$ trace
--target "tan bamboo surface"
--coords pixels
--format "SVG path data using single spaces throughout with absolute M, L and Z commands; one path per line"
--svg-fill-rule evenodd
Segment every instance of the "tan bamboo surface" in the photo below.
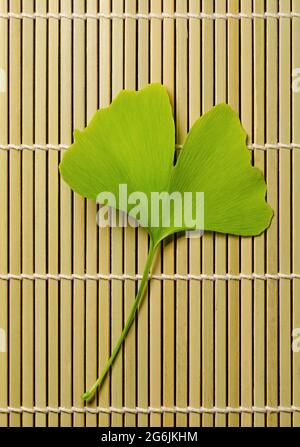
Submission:
M 176 282 L 176 327 L 175 325 L 176 336 L 176 406 L 181 407 L 186 407 L 188 403 L 187 400 L 188 381 L 187 370 L 187 363 L 188 357 L 187 353 L 188 347 L 188 290 L 186 281 L 181 280 Z M 188 107 L 188 71 L 186 70 L 188 57 L 188 51 L 187 38 L 188 34 L 187 19 L 181 18 L 176 21 L 176 59 L 178 62 L 176 65 L 176 140 L 178 144 L 183 144 L 186 137 L 188 121 L 187 117 Z M 186 274 L 188 271 L 188 239 L 184 237 L 176 237 L 176 272 L 180 274 Z M 187 425 L 187 414 L 177 414 L 175 424 L 183 427 Z M 187 2 L 184 0 L 179 0 L 176 3 L 178 13 L 187 13 Z
M 8 247 L 9 243 L 8 238 L 8 182 L 9 175 L 8 168 L 8 151 L 1 151 L 0 155 L 1 161 L 0 167 L 1 173 L 0 178 L 1 186 L 0 190 L 1 198 L 1 205 L 3 208 L 0 219 L 0 233 L 1 253 L 0 257 L 1 271 L 7 273 L 9 269 L 8 262 Z M 0 55 L 2 74 L 5 73 L 5 78 L 3 82 L 6 91 L 1 91 L 0 96 L 0 105 L 1 115 L 3 118 L 0 122 L 0 143 L 5 145 L 9 142 L 8 121 L 8 99 L 7 84 L 8 60 L 8 45 L 9 37 L 7 21 L 1 20 L 0 34 L 1 36 L 0 42 L 1 48 Z M 0 405 L 4 407 L 8 406 L 8 352 L 6 347 L 6 352 L 0 352 L 1 359 L 0 378 Z M 1 305 L 0 320 L 0 326 L 2 329 L 2 334 L 6 334 L 4 342 L 7 344 L 8 324 L 8 283 L 4 280 L 0 280 L 0 301 Z M 0 414 L 1 426 L 8 426 L 8 414 Z M 1 0 L 1 11 L 7 12 L 7 5 L 5 0 Z
M 126 407 L 134 407 L 136 402 L 136 325 L 134 324 L 128 336 L 128 341 L 125 346 L 125 362 L 124 366 L 125 372 L 125 399 L 124 403 Z M 124 88 L 136 90 L 136 67 L 135 63 L 136 59 L 136 22 L 130 19 L 125 19 L 125 50 L 124 57 L 125 71 Z M 128 227 L 124 229 L 125 235 L 124 273 L 134 276 L 135 272 L 136 233 L 134 228 Z M 124 322 L 128 317 L 134 300 L 135 292 L 135 286 L 134 281 L 126 280 L 124 290 Z M 125 417 L 124 425 L 128 427 L 136 426 L 136 414 L 126 414 Z M 125 5 L 125 11 L 132 14 L 136 12 L 136 5 L 134 0 L 128 0 Z
M 87 22 L 87 42 L 85 46 L 85 24 L 77 20 L 74 24 L 73 55 L 74 65 L 74 75 L 73 119 L 75 128 L 83 128 L 85 119 L 85 113 L 90 116 L 92 112 L 91 108 L 97 109 L 97 79 L 92 78 L 93 86 L 89 91 L 90 95 L 86 96 L 85 84 L 92 75 L 91 70 L 91 64 L 97 65 L 97 55 L 91 54 L 91 50 L 89 38 L 91 34 L 91 23 Z M 85 385 L 84 374 L 84 354 L 85 350 L 84 339 L 85 324 L 84 291 L 84 284 L 79 280 L 75 280 L 73 288 L 73 350 L 74 354 L 73 365 L 73 397 L 75 406 L 81 408 L 83 404 L 79 391 Z M 74 193 L 73 202 L 73 265 L 77 272 L 84 273 L 85 257 L 85 247 L 87 255 L 87 271 L 96 271 L 94 249 L 91 250 L 91 245 L 95 246 L 96 240 L 94 227 L 90 232 L 87 230 L 85 246 L 85 230 L 83 232 L 85 216 L 85 206 L 84 199 Z M 97 314 L 93 297 L 95 293 L 95 285 L 88 282 L 87 287 L 87 312 L 86 317 L 89 321 L 86 337 L 87 341 L 86 350 L 86 355 L 91 358 L 91 367 L 87 372 L 90 380 L 94 380 L 96 373 L 95 362 L 97 358 L 97 352 L 95 348 L 95 325 L 94 321 Z M 81 426 L 84 421 L 84 414 L 75 414 L 73 422 L 74 426 Z M 74 13 L 84 13 L 84 1 L 77 1 L 74 5 Z M 91 55 L 85 71 L 85 49 L 87 45 L 87 54 Z M 88 415 L 86 425 L 90 426 L 95 415 Z M 96 101 L 94 108 L 90 101 Z M 87 215 L 90 210 L 87 205 Z M 92 38 L 96 38 L 95 33 Z
M 190 281 L 189 286 L 189 307 L 188 311 L 189 323 L 189 332 L 188 336 L 189 350 L 189 377 L 188 375 L 189 404 L 194 407 L 199 407 L 201 404 L 201 382 L 199 378 L 201 374 L 201 283 L 198 281 Z M 200 65 L 201 49 L 201 24 L 199 20 L 195 19 L 191 19 L 189 23 L 189 68 L 188 79 L 189 85 L 188 108 L 188 126 L 192 125 L 195 120 L 201 115 L 201 69 Z M 196 237 L 189 240 L 189 272 L 198 275 L 201 271 L 201 238 Z M 201 421 L 201 415 L 192 413 L 189 417 L 189 426 L 199 426 Z M 190 3 L 190 12 L 197 14 L 200 12 L 200 3 L 196 0 Z
M 137 394 L 136 405 L 142 408 L 147 407 L 149 403 L 149 394 L 148 390 L 149 376 L 149 339 L 143 335 L 149 332 L 149 289 L 146 293 L 137 316 L 137 370 L 136 374 L 137 386 Z M 141 89 L 149 83 L 149 71 L 150 63 L 149 59 L 150 43 L 149 37 L 150 25 L 148 21 L 138 21 L 138 35 L 137 46 L 138 50 L 137 73 L 137 88 Z M 137 251 L 137 262 L 136 269 L 139 274 L 142 274 L 148 251 L 148 239 L 145 233 L 139 231 L 137 242 L 138 246 Z M 138 3 L 137 11 L 142 14 L 149 14 L 149 0 L 143 0 Z M 137 419 L 137 425 L 141 427 L 147 427 L 149 424 L 149 418 L 147 414 L 138 414 Z
M 266 320 L 267 324 L 266 339 L 266 384 L 266 390 L 267 404 L 275 407 L 278 403 L 277 397 L 278 391 L 278 356 L 277 352 L 278 340 L 278 282 L 273 280 L 267 280 L 266 299 Z M 276 19 L 270 17 L 267 19 L 266 48 L 267 52 L 266 57 L 266 138 L 270 143 L 278 142 L 278 32 Z M 278 153 L 273 151 L 267 153 L 266 173 L 268 188 L 268 200 L 274 211 L 274 218 L 271 226 L 267 234 L 267 246 L 266 261 L 267 273 L 273 273 L 278 270 Z M 267 1 L 267 12 L 278 12 L 278 2 L 275 0 Z M 267 425 L 272 426 L 277 425 L 278 414 L 269 414 L 267 417 Z
M 167 407 L 174 406 L 175 402 L 175 308 L 175 289 L 176 285 L 174 281 L 166 280 L 163 284 L 163 394 L 163 405 Z M 163 83 L 166 87 L 172 104 L 174 106 L 175 71 L 174 69 L 175 57 L 174 38 L 176 25 L 172 19 L 165 19 L 163 26 Z M 171 276 L 175 271 L 175 248 L 174 239 L 168 243 L 164 244 L 163 259 L 163 272 Z M 163 417 L 163 426 L 173 427 L 175 423 L 174 414 L 169 413 L 165 413 Z M 164 12 L 174 14 L 175 8 L 174 2 L 164 2 Z
M 8 327 L 10 352 L 9 353 L 9 390 L 10 402 L 14 405 L 20 405 L 21 401 L 21 376 L 20 378 L 21 367 L 20 363 L 21 357 L 21 283 L 17 280 L 13 280 L 9 285 L 8 299 L 9 315 L 14 315 L 14 317 L 9 319 Z M 9 270 L 15 273 L 20 273 L 21 269 L 21 233 L 20 229 L 21 223 L 21 153 L 16 152 L 9 155 L 9 174 L 8 178 L 9 192 L 8 196 L 9 200 L 9 222 L 8 226 L 9 232 L 9 260 L 8 262 Z M 18 145 L 21 141 L 20 129 L 21 113 L 21 56 L 21 25 L 19 20 L 13 18 L 9 28 L 9 66 L 14 68 L 9 79 L 9 94 L 10 108 L 11 112 L 9 116 L 9 135 L 10 139 L 16 139 Z M 19 414 L 10 414 L 9 420 L 10 426 L 17 426 L 21 425 L 21 418 Z M 20 0 L 14 0 L 10 6 L 14 12 L 20 12 Z
M 289 426 L 300 426 L 300 354 L 293 343 L 300 326 L 300 81 L 295 78 L 300 67 L 300 5 L 298 0 L 25 0 L 0 0 L 0 315 L 0 426 Z M 147 257 L 148 239 L 143 229 L 123 228 L 98 228 L 96 221 L 98 207 L 95 202 L 79 197 L 61 180 L 58 169 L 62 156 L 72 142 L 74 129 L 83 129 L 98 108 L 107 106 L 121 89 L 139 89 L 151 82 L 163 83 L 167 88 L 174 111 L 177 145 L 182 145 L 194 121 L 215 104 L 226 102 L 238 113 L 247 132 L 253 162 L 264 174 L 268 187 L 267 198 L 275 213 L 271 227 L 259 237 L 245 238 L 206 233 L 201 237 L 175 237 L 163 245 L 154 262 L 155 279 L 151 280 L 134 324 L 118 357 L 101 390 L 92 402 L 85 404 L 79 397 L 98 377 L 127 319 Z
M 56 408 L 59 404 L 59 398 L 58 389 L 60 368 L 59 363 L 59 283 L 53 279 L 48 282 L 48 332 L 47 337 L 48 341 L 47 345 L 48 349 L 48 366 L 47 370 L 48 380 L 48 405 Z M 47 197 L 48 205 L 48 271 L 52 274 L 57 274 L 59 270 L 59 258 L 58 254 L 59 238 L 59 176 L 58 172 L 59 154 L 52 150 L 48 155 L 48 199 Z M 48 102 L 48 113 L 49 119 L 48 124 L 49 140 L 56 144 L 59 143 L 59 81 L 59 66 L 56 64 L 59 56 L 59 25 L 54 18 L 49 21 L 49 38 L 48 53 L 49 57 L 48 70 L 48 93 L 49 97 Z M 59 415 L 50 412 L 48 419 L 48 426 L 57 426 L 59 422 Z M 49 3 L 49 11 L 56 14 L 59 10 L 59 4 L 58 0 L 51 0 Z M 75 284 L 74 286 L 74 296 L 75 294 Z
M 161 392 L 162 382 L 161 377 L 162 367 L 161 362 L 162 354 L 161 337 L 162 339 L 161 310 L 161 298 L 162 284 L 158 279 L 150 282 L 149 291 L 149 381 L 149 398 L 151 407 L 161 407 L 162 403 L 161 398 Z M 162 24 L 161 20 L 154 18 L 150 24 L 150 40 L 149 44 L 150 68 L 150 83 L 162 83 Z M 149 11 L 155 14 L 161 14 L 162 10 L 162 0 L 150 0 Z M 160 274 L 161 270 L 161 253 L 159 249 L 154 262 L 153 273 Z M 150 418 L 149 425 L 159 427 L 162 421 L 161 415 L 151 413 Z
M 265 382 L 265 283 L 256 279 L 254 282 L 254 315 L 253 322 L 254 330 L 253 339 L 254 345 L 253 349 L 254 403 L 255 406 L 264 406 L 266 401 Z M 265 54 L 266 52 L 265 45 L 261 43 L 265 41 L 265 22 L 255 17 L 253 26 L 254 62 L 253 77 L 254 87 L 253 85 L 254 125 L 254 133 L 253 140 L 258 144 L 264 144 L 265 140 Z M 265 233 L 254 239 L 254 271 L 260 274 L 264 274 L 265 270 Z M 265 153 L 259 150 L 255 150 L 254 155 L 254 164 L 265 173 Z M 265 415 L 256 413 L 254 416 L 254 426 L 262 426 L 265 424 Z M 264 12 L 264 4 L 258 0 L 254 0 L 253 9 L 255 13 L 260 14 Z
M 202 345 L 201 349 L 202 353 L 202 405 L 209 408 L 213 406 L 214 394 L 214 297 L 214 283 L 209 281 L 202 282 Z M 202 113 L 206 112 L 214 105 L 214 23 L 206 17 L 203 22 L 202 39 Z M 209 275 L 213 274 L 214 268 L 214 239 L 213 234 L 205 233 L 202 242 L 202 272 Z M 203 4 L 203 11 L 208 14 L 214 13 L 214 2 L 211 0 L 206 0 Z M 212 426 L 214 422 L 214 416 L 210 414 L 203 414 L 202 426 Z
M 23 293 L 22 338 L 23 336 L 22 351 L 23 357 L 26 361 L 23 374 L 22 383 L 23 397 L 24 405 L 28 405 L 32 406 L 34 403 L 34 338 L 34 315 L 33 311 L 34 297 L 34 286 L 33 282 L 26 279 L 23 283 L 22 295 Z M 22 34 L 23 42 L 22 52 L 23 54 L 23 67 L 22 76 L 24 88 L 22 94 L 23 107 L 22 114 L 23 119 L 22 123 L 23 141 L 31 145 L 34 141 L 33 132 L 33 110 L 34 104 L 33 85 L 34 70 L 33 61 L 33 45 L 23 44 L 29 41 L 33 44 L 33 35 L 34 25 L 30 19 L 24 21 Z M 31 274 L 33 273 L 33 203 L 34 199 L 32 178 L 33 176 L 33 153 L 28 151 L 23 157 L 22 164 L 22 171 L 24 174 L 22 180 L 22 220 L 23 222 L 22 245 L 23 270 Z M 30 426 L 33 424 L 34 416 L 29 414 L 23 414 L 23 426 Z M 26 12 L 33 13 L 33 2 L 26 3 Z M 23 68 L 31 67 L 27 70 Z
M 78 70 L 74 67 L 74 73 L 78 72 L 78 85 L 75 94 L 77 97 L 77 91 L 82 92 L 78 99 L 78 109 L 81 111 L 80 120 L 84 120 L 84 102 L 86 99 L 86 119 L 90 120 L 98 107 L 98 69 L 97 26 L 94 20 L 89 19 L 86 24 L 86 30 L 84 28 L 84 23 L 79 23 L 78 36 Z M 97 284 L 91 280 L 86 282 L 86 335 L 84 348 L 86 355 L 85 375 L 86 383 L 92 383 L 96 380 L 98 375 L 97 366 L 97 347 L 98 343 L 97 330 Z M 97 208 L 95 202 L 88 199 L 86 209 L 86 230 L 85 234 L 86 266 L 86 272 L 92 274 L 97 273 L 97 229 L 94 224 L 96 217 Z M 97 426 L 97 415 L 91 414 L 86 414 L 86 426 Z M 73 5 L 78 13 L 84 13 L 85 2 L 81 0 L 77 0 Z M 95 1 L 90 1 L 86 12 L 93 13 L 97 12 L 97 6 Z M 84 208 L 83 199 L 80 197 L 80 215 L 78 220 L 84 222 Z M 89 406 L 94 407 L 98 403 L 96 398 Z M 82 256 L 82 264 L 84 257 L 84 249 L 76 258 Z M 92 87 L 85 90 L 84 82 Z M 84 39 L 86 31 L 86 51 L 84 47 Z M 84 310 L 84 305 L 78 317 L 80 318 Z M 83 239 L 80 246 L 85 244 Z M 84 63 L 85 59 L 85 52 L 86 54 L 86 64 Z M 77 394 L 77 400 L 81 397 Z M 73 329 L 76 331 L 76 324 Z M 85 383 L 82 380 L 80 384 Z M 76 114 L 76 107 L 74 111 Z
M 73 285 L 68 280 L 62 279 L 60 289 L 59 324 L 59 352 L 60 374 L 60 404 L 68 408 L 72 403 L 72 291 Z M 61 66 L 60 75 L 60 104 L 59 108 L 60 122 L 60 139 L 68 144 L 71 144 L 72 134 L 72 82 L 73 78 L 72 65 L 72 32 L 73 24 L 67 18 L 63 18 L 61 22 L 60 43 L 60 62 Z M 60 228 L 59 246 L 60 256 L 60 269 L 71 274 L 72 266 L 72 193 L 64 182 L 60 182 L 60 218 L 59 222 Z M 60 424 L 64 427 L 69 427 L 72 423 L 72 415 L 63 413 L 60 418 Z M 68 0 L 61 4 L 63 14 L 69 14 L 72 10 L 72 2 Z
M 253 314 L 252 291 L 252 282 L 246 279 L 241 281 L 240 296 L 241 296 L 240 309 L 241 320 L 240 343 L 240 356 L 241 362 L 240 377 L 241 391 L 240 398 L 242 407 L 248 407 L 253 405 L 252 391 L 253 387 L 253 380 L 252 376 L 253 364 L 252 354 L 253 350 L 253 331 L 252 324 Z M 241 23 L 241 75 L 240 84 L 241 106 L 240 113 L 243 126 L 248 129 L 248 142 L 253 143 L 253 81 L 252 77 L 253 69 L 253 59 L 246 56 L 253 53 L 253 33 L 252 24 L 250 19 L 244 18 Z M 246 274 L 251 274 L 253 257 L 252 256 L 253 244 L 252 238 L 245 238 L 241 240 L 241 271 Z M 240 422 L 241 426 L 251 426 L 253 419 L 251 414 L 242 413 Z M 251 13 L 251 0 L 243 1 L 242 8 L 242 12 L 247 14 Z
M 47 316 L 48 332 L 47 336 L 48 360 L 47 374 L 48 378 L 48 405 L 55 408 L 59 403 L 59 395 L 58 391 L 60 370 L 59 359 L 59 308 L 60 304 L 59 299 L 59 284 L 54 280 L 49 280 L 48 285 L 48 308 Z M 59 197 L 59 176 L 57 172 L 60 155 L 54 151 L 48 154 L 48 170 L 47 174 L 48 182 L 48 232 L 47 236 L 48 250 L 48 271 L 52 274 L 57 274 L 60 268 L 59 263 L 58 249 L 59 245 L 59 218 L 58 220 L 60 206 Z M 57 65 L 57 61 L 59 57 L 59 25 L 53 18 L 49 22 L 49 34 L 48 55 L 49 59 L 48 68 L 48 131 L 49 139 L 58 145 L 60 137 L 60 128 L 58 106 L 59 108 L 59 89 L 60 81 L 59 69 Z M 48 426 L 57 426 L 59 419 L 58 414 L 50 413 L 48 419 Z M 49 11 L 56 14 L 59 10 L 59 1 L 53 0 L 49 4 Z
M 240 396 L 240 294 L 240 286 L 239 281 L 234 280 L 229 282 L 228 291 L 228 402 L 230 407 L 235 407 L 239 404 Z M 227 42 L 228 56 L 227 55 L 228 71 L 227 91 L 228 95 L 227 100 L 235 112 L 239 114 L 240 81 L 239 76 L 240 59 L 239 36 L 240 32 L 239 28 L 239 24 L 235 19 L 229 18 Z M 235 236 L 228 236 L 228 271 L 232 274 L 237 274 L 239 270 L 240 260 L 240 252 L 239 239 Z M 229 426 L 238 426 L 240 423 L 240 415 L 230 413 L 228 420 Z M 229 12 L 236 13 L 239 11 L 239 0 L 229 0 L 228 5 Z
M 214 312 L 215 328 L 215 380 L 215 405 L 219 407 L 224 407 L 227 403 L 227 348 L 226 344 L 227 318 L 227 286 L 226 281 L 217 281 L 215 285 L 215 308 Z M 227 94 L 226 90 L 227 84 L 227 70 L 223 70 L 226 66 L 227 44 L 226 45 L 227 31 L 227 24 L 225 20 L 219 20 L 216 22 L 215 35 L 215 49 L 216 53 L 215 74 L 215 99 L 216 103 L 226 102 L 227 98 Z M 227 270 L 227 243 L 225 235 L 215 234 L 215 272 L 218 274 L 225 274 Z M 226 414 L 216 414 L 215 419 L 215 426 L 224 426 L 226 423 Z M 226 13 L 226 0 L 222 0 L 217 6 L 216 11 L 221 14 Z M 201 343 L 199 348 L 201 350 Z
M 292 216 L 292 233 L 291 231 L 293 252 L 292 261 L 292 268 L 295 270 L 300 267 L 300 252 L 294 248 L 300 241 L 300 210 L 296 206 L 297 200 L 299 200 L 300 182 L 299 174 L 300 162 L 300 154 L 296 152 L 295 154 L 292 154 L 292 162 L 291 166 L 292 174 L 292 207 L 293 211 Z M 299 405 L 300 401 L 300 385 L 297 379 L 297 372 L 300 366 L 300 359 L 296 352 L 292 354 L 292 401 L 295 406 Z M 292 24 L 292 66 L 298 66 L 300 63 L 300 24 L 298 20 Z M 300 115 L 300 95 L 293 91 L 292 100 L 292 137 L 296 142 L 300 137 L 300 129 L 297 125 Z M 291 324 L 293 328 L 298 326 L 300 322 L 300 305 L 297 296 L 300 290 L 300 282 L 298 278 L 293 284 L 292 313 Z M 299 413 L 294 413 L 292 419 L 293 426 L 298 426 L 300 423 L 300 417 Z M 300 4 L 295 0 L 293 0 L 292 5 L 293 12 L 300 13 Z
M 108 357 L 110 350 L 110 284 L 106 281 L 99 281 L 99 286 L 98 291 L 99 295 L 98 308 L 98 353 L 99 357 L 98 366 L 98 375 L 99 375 Z M 110 40 L 111 24 L 109 20 L 105 20 L 99 28 L 99 46 L 98 50 L 99 56 L 99 67 L 98 72 L 102 87 L 99 91 L 99 103 L 100 107 L 108 106 L 111 98 L 111 44 Z M 110 228 L 103 228 L 99 230 L 99 246 L 98 265 L 99 271 L 103 271 L 106 274 L 110 272 Z M 106 383 L 103 385 L 102 392 L 99 396 L 99 406 L 106 407 L 110 405 L 110 376 L 109 374 Z M 99 424 L 102 426 L 109 426 L 110 422 L 110 415 L 101 413 L 99 416 Z M 101 2 L 100 7 L 100 12 L 105 13 L 110 13 L 110 7 L 109 2 Z
M 279 400 L 280 405 L 284 406 L 288 406 L 292 404 L 291 393 L 291 357 L 292 353 L 289 347 L 291 328 L 291 284 L 289 280 L 282 279 L 279 284 L 279 313 L 280 317 L 279 332 L 279 360 L 280 364 L 279 379 L 279 387 L 280 391 Z M 291 116 L 291 93 L 290 84 L 291 62 L 290 42 L 291 40 L 291 23 L 283 18 L 280 20 L 279 35 L 279 140 L 285 144 L 292 139 L 290 128 Z M 291 153 L 281 150 L 279 156 L 279 256 L 279 269 L 283 272 L 288 272 L 291 268 L 291 216 L 292 206 L 291 201 L 287 201 L 286 198 L 291 196 Z M 290 427 L 292 420 L 290 414 L 280 413 L 280 425 Z M 279 3 L 279 11 L 284 13 L 289 11 L 290 1 L 282 0 Z
M 124 88 L 123 78 L 124 68 L 124 54 L 123 50 L 124 44 L 124 21 L 118 18 L 112 22 L 112 66 L 111 70 L 112 96 L 114 97 L 118 92 Z M 111 286 L 111 351 L 117 341 L 123 326 L 123 283 L 117 280 L 113 280 Z M 111 399 L 111 406 L 118 408 L 123 406 L 123 379 L 122 375 L 123 365 L 123 346 L 112 370 Z M 123 266 L 124 247 L 123 230 L 120 226 L 116 230 L 111 232 L 111 266 L 113 274 L 122 274 Z M 111 426 L 123 426 L 123 415 L 112 413 Z M 123 9 L 123 0 L 117 0 L 112 3 L 112 12 L 117 13 L 122 13 Z

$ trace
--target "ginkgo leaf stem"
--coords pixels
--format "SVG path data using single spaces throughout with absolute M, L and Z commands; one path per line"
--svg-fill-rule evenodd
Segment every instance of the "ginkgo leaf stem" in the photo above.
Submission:
M 83 400 L 87 401 L 93 398 L 98 388 L 100 388 L 104 381 L 119 352 L 126 337 L 135 319 L 136 313 L 140 305 L 145 293 L 147 287 L 148 281 L 148 277 L 152 264 L 156 251 L 158 245 L 155 245 L 150 237 L 150 244 L 147 258 L 142 278 L 132 307 L 128 318 L 121 334 L 108 361 L 107 362 L 100 376 L 91 388 L 81 396 Z

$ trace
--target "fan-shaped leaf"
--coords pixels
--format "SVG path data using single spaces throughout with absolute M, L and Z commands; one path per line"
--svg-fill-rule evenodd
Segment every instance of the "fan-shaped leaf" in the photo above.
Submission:
M 268 227 L 271 221 L 273 212 L 265 200 L 266 186 L 262 173 L 258 169 L 251 166 L 251 157 L 246 145 L 246 135 L 237 116 L 230 107 L 224 104 L 215 107 L 196 122 L 190 131 L 177 163 L 173 166 L 175 143 L 174 138 L 175 132 L 170 103 L 165 88 L 157 84 L 148 86 L 139 92 L 122 91 L 108 108 L 98 111 L 86 129 L 75 133 L 75 142 L 64 156 L 60 168 L 61 175 L 73 190 L 85 197 L 96 199 L 101 192 L 111 192 L 116 200 L 116 207 L 131 214 L 135 212 L 135 203 L 120 203 L 119 185 L 126 185 L 128 195 L 139 192 L 146 196 L 146 203 L 140 203 L 140 209 L 145 211 L 144 217 L 135 216 L 150 234 L 150 248 L 142 280 L 129 317 L 116 346 L 100 377 L 88 392 L 83 395 L 84 400 L 90 399 L 105 379 L 107 373 L 114 361 L 131 326 L 147 285 L 148 274 L 159 242 L 170 234 L 184 230 L 202 229 L 245 236 L 258 235 Z M 184 212 L 184 201 L 181 209 L 170 205 L 170 220 L 168 225 L 162 225 L 160 219 L 154 226 L 153 219 L 157 210 L 152 211 L 151 202 L 152 193 L 175 194 L 182 196 L 187 193 L 191 193 L 193 198 L 199 193 L 204 193 L 204 221 L 197 220 L 192 224 L 186 224 Z M 192 212 L 196 214 L 196 201 L 192 199 Z M 183 218 L 178 225 L 178 217 Z

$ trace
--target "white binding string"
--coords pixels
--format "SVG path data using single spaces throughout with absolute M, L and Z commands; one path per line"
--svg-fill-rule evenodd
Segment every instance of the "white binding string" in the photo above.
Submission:
M 3 150 L 16 150 L 20 151 L 23 150 L 29 150 L 33 151 L 38 150 L 48 151 L 51 150 L 60 151 L 65 149 L 69 149 L 70 145 L 56 144 L 57 145 L 52 144 L 40 145 L 36 144 L 32 145 L 20 144 L 22 145 L 9 144 L 7 145 L 0 145 L 0 149 Z
M 169 274 L 149 275 L 148 279 L 154 279 L 163 281 L 166 280 L 175 281 L 184 280 L 189 281 L 193 280 L 198 281 L 212 281 L 223 280 L 227 281 L 236 280 L 276 280 L 285 279 L 289 280 L 296 279 L 300 279 L 300 274 L 293 273 L 289 274 L 280 273 L 272 274 L 267 273 L 265 274 L 252 273 L 248 274 L 245 273 L 233 274 L 226 273 L 228 274 L 211 274 L 213 275 L 201 274 L 197 275 L 193 274 L 175 274 L 171 275 Z M 75 274 L 77 273 L 69 274 L 52 274 L 48 273 L 44 274 L 38 273 L 28 274 L 24 273 L 18 274 L 9 273 L 7 274 L 0 274 L 0 280 L 58 280 L 56 281 L 65 280 L 80 280 L 84 281 L 91 280 L 104 280 L 109 281 L 114 280 L 127 281 L 125 280 L 137 281 L 142 279 L 142 275 L 116 274 L 100 274 L 102 273 L 94 274 Z
M 224 19 L 266 19 L 271 18 L 276 19 L 285 18 L 287 19 L 300 18 L 300 13 L 293 12 L 287 13 L 280 12 L 274 13 L 269 12 L 259 13 L 251 12 L 253 13 L 198 13 L 200 14 L 192 13 L 150 13 L 146 14 L 140 13 L 93 13 L 86 13 L 82 14 L 74 13 L 23 13 L 25 12 L 19 13 L 7 12 L 9 13 L 0 13 L 0 18 L 5 19 L 55 19 L 59 20 L 64 19 L 72 20 L 77 19 L 83 20 L 92 19 L 127 19 L 140 20 L 138 19 L 146 20 L 157 19 L 161 20 L 166 19 L 196 19 L 200 20 L 205 19 L 213 20 Z
M 5 145 L 0 143 L 0 150 L 17 150 L 21 151 L 24 150 L 29 150 L 33 151 L 40 150 L 47 151 L 51 150 L 60 151 L 68 149 L 71 145 L 57 144 L 50 144 L 42 145 L 36 144 L 32 145 L 20 144 L 22 145 L 9 144 Z M 300 144 L 294 143 L 287 144 L 283 143 L 271 144 L 267 143 L 263 145 L 255 144 L 256 143 L 246 146 L 251 150 L 273 150 L 288 149 L 286 150 L 300 149 Z M 184 145 L 176 145 L 176 149 L 181 149 Z
M 275 150 L 286 149 L 290 150 L 295 149 L 300 149 L 300 144 L 293 143 L 287 144 L 283 143 L 271 144 L 268 143 L 264 145 L 262 145 L 254 143 L 247 146 L 249 150 Z
M 94 414 L 105 413 L 109 414 L 113 413 L 120 414 L 151 414 L 155 413 L 159 414 L 170 413 L 180 413 L 189 414 L 193 413 L 200 414 L 206 413 L 211 414 L 245 413 L 255 414 L 256 413 L 290 413 L 300 412 L 300 407 L 293 406 L 287 407 L 283 406 L 273 407 L 269 406 L 261 407 L 251 406 L 253 407 L 226 407 L 222 408 L 216 407 L 209 408 L 201 407 L 197 408 L 189 407 L 184 408 L 180 407 L 163 407 L 155 408 L 151 407 L 145 408 L 136 407 L 136 408 L 123 407 L 119 408 L 113 407 L 95 407 L 97 408 L 85 407 L 81 408 L 73 407 L 68 408 L 64 407 L 38 407 L 28 408 L 23 406 L 18 408 L 12 407 L 0 408 L 0 414 L 19 413 L 17 414 L 28 413 L 32 414 L 41 413 L 45 414 L 54 413 L 59 414 L 64 413 L 71 414 L 76 413 L 80 413 L 84 414 L 89 413 Z

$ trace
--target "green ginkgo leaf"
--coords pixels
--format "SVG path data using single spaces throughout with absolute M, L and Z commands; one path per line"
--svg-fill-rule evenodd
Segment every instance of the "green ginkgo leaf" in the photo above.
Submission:
M 190 131 L 172 174 L 170 186 L 170 191 L 203 191 L 205 196 L 205 214 L 204 229 L 207 230 L 244 236 L 251 236 L 258 235 L 269 226 L 273 213 L 270 207 L 265 201 L 266 191 L 266 186 L 263 175 L 259 169 L 251 166 L 251 155 L 246 145 L 246 134 L 237 116 L 229 106 L 224 103 L 213 108 L 196 122 Z
M 61 175 L 74 191 L 87 198 L 97 199 L 102 191 L 112 193 L 116 199 L 116 207 L 134 217 L 148 231 L 150 238 L 150 247 L 142 280 L 129 317 L 118 342 L 99 379 L 82 397 L 86 400 L 90 399 L 104 380 L 119 351 L 132 323 L 145 291 L 149 272 L 159 243 L 168 236 L 179 231 L 200 229 L 244 236 L 255 236 L 263 232 L 270 224 L 273 214 L 272 210 L 265 200 L 266 186 L 262 173 L 251 165 L 250 153 L 246 145 L 246 135 L 237 116 L 228 105 L 222 104 L 215 107 L 198 120 L 191 129 L 175 166 L 173 161 L 175 150 L 175 129 L 170 102 L 165 87 L 154 83 L 137 92 L 133 91 L 122 91 L 108 108 L 99 110 L 85 130 L 75 132 L 75 142 L 64 156 L 60 166 Z M 183 207 L 170 207 L 170 218 L 167 226 L 160 220 L 154 225 L 154 214 L 158 212 L 151 207 L 152 195 L 166 192 L 170 195 L 190 193 L 192 198 L 199 193 L 203 193 L 204 219 L 196 219 L 190 224 L 185 223 Z M 147 200 L 139 203 L 139 214 L 135 213 L 136 203 L 122 203 L 119 185 L 126 185 L 128 195 L 141 191 Z M 191 199 L 191 211 L 193 216 L 197 215 L 196 201 Z
M 160 85 L 150 85 L 138 92 L 125 90 L 120 93 L 108 108 L 103 108 L 97 112 L 86 129 L 82 131 L 75 131 L 75 142 L 64 156 L 60 168 L 61 175 L 74 191 L 83 196 L 92 199 L 96 199 L 101 191 L 108 191 L 114 194 L 119 205 L 119 184 L 127 184 L 128 195 L 137 191 L 144 192 L 149 199 L 152 191 L 167 191 L 173 166 L 175 143 L 175 132 L 171 106 L 165 88 Z M 134 205 L 129 205 L 126 211 L 130 212 Z M 155 240 L 155 229 L 151 237 Z M 140 222 L 146 226 L 147 222 Z

